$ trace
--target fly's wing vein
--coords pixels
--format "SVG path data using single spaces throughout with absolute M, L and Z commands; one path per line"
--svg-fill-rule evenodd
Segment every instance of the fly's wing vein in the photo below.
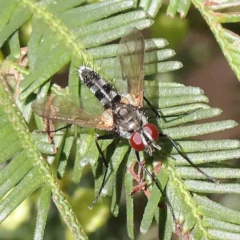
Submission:
M 119 71 L 119 65 L 120 65 L 122 76 L 121 78 L 127 82 L 127 94 L 130 94 L 133 102 L 133 105 L 138 106 L 143 106 L 143 91 L 144 69 L 144 60 L 145 50 L 144 39 L 141 33 L 137 28 L 133 28 L 122 38 L 119 44 L 119 48 L 117 54 L 117 61 L 116 65 Z M 114 74 L 118 76 L 119 78 L 119 73 Z
M 107 130 L 112 130 L 113 126 L 113 122 L 112 122 L 110 114 L 106 117 L 91 114 L 87 112 L 83 109 L 77 106 L 76 104 L 61 96 L 51 96 L 46 98 L 37 100 L 32 104 L 32 108 L 35 113 L 44 118 L 55 121 L 65 122 L 71 124 L 79 125 L 83 127 L 97 128 Z

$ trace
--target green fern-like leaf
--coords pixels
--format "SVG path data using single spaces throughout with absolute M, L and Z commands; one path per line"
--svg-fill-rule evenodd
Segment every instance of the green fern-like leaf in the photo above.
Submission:
M 201 14 L 212 31 L 216 40 L 219 44 L 221 49 L 229 64 L 239 80 L 240 80 L 239 63 L 239 44 L 240 38 L 238 34 L 226 28 L 223 24 L 234 23 L 240 22 L 239 1 L 232 0 L 228 1 L 212 1 L 204 0 L 206 1 L 196 0 L 181 0 L 177 1 L 169 1 L 167 9 L 167 15 L 173 19 L 178 12 L 181 18 L 185 17 L 190 9 L 191 3 L 196 7 Z M 141 0 L 140 4 L 150 16 L 156 16 L 161 6 L 161 1 L 147 0 Z
M 239 52 L 238 48 L 240 37 L 235 33 L 225 28 L 222 24 L 231 23 L 236 23 L 240 21 L 240 14 L 237 8 L 239 5 L 239 1 L 213 1 L 215 2 L 207 1 L 197 1 L 193 0 L 193 3 L 200 12 L 206 21 L 213 33 L 216 39 L 220 46 L 222 51 L 226 58 L 229 64 L 236 75 L 238 79 L 240 79 L 239 64 Z M 236 11 L 233 9 L 236 8 Z
M 239 44 L 240 38 L 238 34 L 226 28 L 223 24 L 236 23 L 240 22 L 239 1 L 232 0 L 228 1 L 211 1 L 207 0 L 203 1 L 199 0 L 181 0 L 177 1 L 169 1 L 167 9 L 167 15 L 172 18 L 176 16 L 178 12 L 181 18 L 183 18 L 186 16 L 189 10 L 192 2 L 195 7 L 196 7 L 203 17 L 206 22 L 213 33 L 216 40 L 219 44 L 221 49 L 229 64 L 239 80 L 240 80 L 239 63 Z M 147 0 L 141 0 L 140 4 L 143 8 L 150 16 L 155 17 L 161 7 L 161 1 Z
M 82 103 L 94 108 L 97 103 L 89 102 L 92 98 L 88 90 L 79 84 L 79 78 L 74 73 L 79 64 L 86 64 L 92 67 L 101 66 L 99 71 L 110 81 L 114 81 L 114 62 L 118 44 L 106 44 L 121 37 L 131 27 L 142 29 L 149 27 L 154 21 L 148 16 L 154 17 L 160 8 L 160 1 L 141 0 L 138 6 L 134 0 L 111 0 L 87 5 L 83 0 L 40 1 L 36 3 L 29 0 L 12 1 L 0 1 L 0 20 L 0 47 L 7 43 L 10 53 L 7 60 L 1 65 L 0 104 L 0 131 L 1 149 L 0 160 L 3 167 L 0 174 L 0 217 L 2 223 L 17 206 L 37 189 L 41 189 L 39 213 L 37 217 L 34 238 L 39 240 L 43 238 L 51 197 L 69 229 L 76 239 L 87 239 L 84 229 L 79 223 L 76 214 L 56 182 L 66 174 L 67 161 L 71 159 L 71 151 L 75 153 L 72 177 L 77 184 L 84 174 L 84 167 L 90 166 L 95 177 L 95 192 L 98 192 L 102 179 L 102 166 L 95 143 L 93 129 L 79 129 L 73 125 L 70 129 L 60 131 L 53 136 L 53 143 L 49 143 L 48 136 L 32 131 L 33 118 L 39 131 L 44 129 L 44 120 L 32 112 L 31 105 L 34 100 L 53 93 L 72 100 L 77 104 Z M 156 153 L 152 159 L 145 155 L 141 156 L 149 170 L 155 171 L 162 188 L 166 188 L 166 192 L 178 222 L 173 222 L 171 212 L 162 210 L 158 206 L 162 197 L 157 187 L 151 185 L 151 180 L 146 177 L 149 192 L 148 200 L 141 223 L 140 230 L 145 235 L 155 218 L 161 229 L 162 239 L 170 239 L 173 231 L 185 239 L 189 236 L 195 239 L 239 239 L 239 212 L 227 209 L 199 194 L 216 193 L 240 193 L 239 183 L 220 182 L 216 184 L 205 181 L 204 176 L 187 164 L 168 142 L 164 140 L 160 142 L 164 151 Z M 221 110 L 211 108 L 207 105 L 208 101 L 202 90 L 196 87 L 189 87 L 175 83 L 164 83 L 146 80 L 144 88 L 146 96 L 161 113 L 165 117 L 154 121 L 164 133 L 172 137 L 195 164 L 201 164 L 201 169 L 211 176 L 218 179 L 239 179 L 239 170 L 223 165 L 223 161 L 239 158 L 240 152 L 240 144 L 237 140 L 191 141 L 186 138 L 224 130 L 235 127 L 236 123 L 231 120 L 214 122 L 196 123 L 197 120 L 212 118 L 221 114 Z M 134 239 L 134 201 L 130 196 L 135 186 L 134 177 L 141 185 L 141 178 L 137 179 L 132 170 L 135 163 L 135 158 L 126 141 L 117 142 L 105 141 L 100 145 L 111 161 L 106 184 L 102 195 L 111 196 L 111 211 L 114 216 L 118 216 L 122 186 L 125 185 L 127 218 L 127 230 L 130 238 Z M 146 41 L 145 75 L 149 75 L 179 69 L 182 65 L 179 61 L 165 61 L 174 55 L 174 50 L 166 49 L 167 41 L 163 39 L 154 39 Z M 70 62 L 69 87 L 64 89 L 50 83 L 52 76 Z M 26 21 L 31 21 L 32 30 L 26 50 L 20 48 L 19 30 Z M 184 15 L 189 7 L 189 2 L 180 1 L 181 8 Z M 172 0 L 167 11 L 176 6 Z M 161 224 L 166 215 L 166 222 L 163 229 Z M 151 118 L 151 109 L 145 109 Z M 26 63 L 24 50 L 28 54 Z

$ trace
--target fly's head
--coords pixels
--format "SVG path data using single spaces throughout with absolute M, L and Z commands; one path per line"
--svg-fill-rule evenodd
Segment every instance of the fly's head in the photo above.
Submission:
M 153 124 L 149 123 L 147 123 L 137 131 L 132 134 L 130 139 L 129 141 L 131 146 L 137 151 L 145 151 L 150 155 L 152 155 L 152 153 L 154 150 L 155 149 L 161 150 L 161 147 L 155 142 L 158 140 L 159 136 L 159 131 L 157 127 Z

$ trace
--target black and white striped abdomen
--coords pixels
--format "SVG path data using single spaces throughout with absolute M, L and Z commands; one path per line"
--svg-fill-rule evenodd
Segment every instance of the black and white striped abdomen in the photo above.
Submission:
M 117 93 L 117 92 L 113 90 L 111 86 L 107 83 L 105 81 L 101 76 L 92 69 L 88 67 L 84 66 L 81 66 L 78 70 L 79 75 L 81 80 L 91 91 L 96 97 L 103 105 L 105 109 L 111 108 L 114 103 L 119 102 L 120 102 L 121 98 Z

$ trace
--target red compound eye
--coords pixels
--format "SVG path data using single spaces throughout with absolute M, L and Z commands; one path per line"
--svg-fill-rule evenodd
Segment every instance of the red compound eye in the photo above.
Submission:
M 157 127 L 153 124 L 147 123 L 149 124 L 144 125 L 143 128 L 144 130 L 148 132 L 151 137 L 152 137 L 154 141 L 157 141 L 159 137 L 159 131 Z
M 146 148 L 145 147 L 142 140 L 141 136 L 139 132 L 134 132 L 136 133 L 133 133 L 130 139 L 130 145 L 137 151 L 142 151 Z

